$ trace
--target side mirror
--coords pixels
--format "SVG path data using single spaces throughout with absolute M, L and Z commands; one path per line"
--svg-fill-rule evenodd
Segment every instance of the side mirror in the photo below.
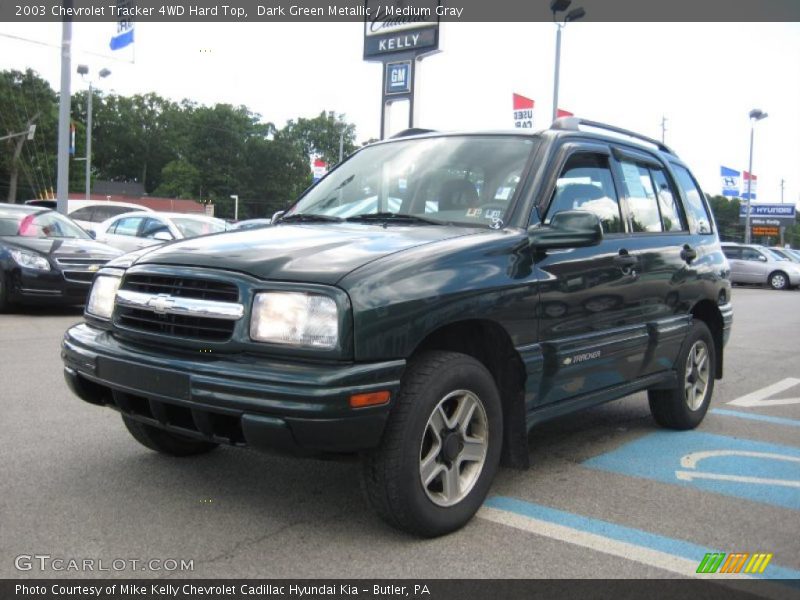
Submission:
M 278 211 L 273 214 L 273 215 L 270 222 L 271 224 L 275 224 L 277 220 L 279 220 L 285 213 L 285 211 Z
M 764 255 L 759 255 L 758 260 L 762 262 L 767 262 L 767 257 L 763 256 Z
M 598 217 L 592 212 L 576 210 L 557 212 L 552 218 L 550 224 L 538 224 L 528 228 L 528 235 L 531 246 L 538 249 L 555 249 L 585 247 L 599 244 L 603 237 L 602 225 Z
M 97 239 L 97 235 L 95 231 L 90 229 L 86 230 L 87 235 L 88 234 L 91 239 L 95 240 Z
M 162 241 L 166 242 L 171 241 L 175 238 L 167 231 L 159 231 L 154 234 L 153 237 L 154 240 Z

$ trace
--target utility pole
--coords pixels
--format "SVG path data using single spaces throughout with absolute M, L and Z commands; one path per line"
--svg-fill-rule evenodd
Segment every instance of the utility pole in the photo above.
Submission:
M 27 123 L 26 131 L 15 134 L 11 134 L 0 137 L 0 141 L 5 140 L 9 140 L 18 137 L 11 160 L 10 173 L 9 190 L 7 200 L 8 203 L 15 203 L 16 199 L 19 164 L 19 159 L 25 141 L 33 139 L 36 127 L 34 123 L 36 119 L 41 115 L 38 111 Z
M 782 177 L 780 184 L 781 190 L 781 202 L 783 205 L 784 201 L 784 193 L 785 181 Z
M 71 55 L 72 25 L 70 13 L 73 6 L 73 0 L 62 0 L 62 5 L 65 10 L 62 26 L 61 63 L 61 80 L 59 106 L 58 147 L 57 186 L 57 210 L 62 214 L 66 214 L 68 210 L 69 168 L 69 135 L 71 100 Z
M 662 116 L 661 125 L 661 142 L 665 144 L 665 141 L 666 123 L 668 119 L 664 116 Z

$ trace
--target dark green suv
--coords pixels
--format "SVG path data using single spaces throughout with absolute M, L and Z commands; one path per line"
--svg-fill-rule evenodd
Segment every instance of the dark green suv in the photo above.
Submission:
M 391 525 L 425 536 L 441 535 L 465 525 L 484 500 L 499 465 L 528 466 L 527 432 L 542 421 L 647 389 L 653 416 L 663 426 L 684 430 L 699 425 L 708 408 L 715 380 L 722 376 L 723 348 L 731 327 L 729 268 L 704 196 L 690 172 L 669 148 L 654 140 L 598 123 L 568 117 L 539 133 L 426 134 L 400 137 L 360 149 L 307 192 L 270 227 L 197 238 L 123 256 L 97 273 L 86 310 L 86 322 L 66 331 L 62 353 L 67 383 L 82 400 L 118 410 L 131 434 L 146 447 L 177 457 L 207 452 L 221 443 L 301 453 L 360 453 L 368 503 Z

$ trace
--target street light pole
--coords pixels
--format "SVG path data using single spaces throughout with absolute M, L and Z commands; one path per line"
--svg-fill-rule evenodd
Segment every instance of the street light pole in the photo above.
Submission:
M 87 102 L 86 144 L 85 185 L 85 199 L 90 200 L 91 178 L 92 148 L 92 138 L 93 126 L 92 121 L 93 99 L 93 88 L 92 81 L 89 79 L 89 84 Z M 87 65 L 78 65 L 77 71 L 80 75 L 84 76 L 89 73 L 89 69 Z M 98 73 L 101 78 L 104 78 L 111 74 L 110 70 L 104 68 Z
M 562 29 L 563 25 L 556 22 L 557 28 L 555 61 L 554 82 L 553 98 L 552 119 L 553 122 L 557 117 L 559 88 L 560 70 L 560 63 L 561 43 Z
M 746 207 L 745 238 L 745 244 L 751 243 L 751 204 L 752 200 L 753 158 L 754 136 L 754 123 L 765 118 L 769 115 L 758 109 L 752 109 L 749 114 L 751 124 L 750 139 L 749 158 L 747 190 Z
M 235 194 L 229 196 L 232 200 L 233 198 L 235 202 L 235 207 L 234 220 L 238 222 L 238 208 L 239 196 Z
M 568 22 L 577 21 L 585 16 L 585 10 L 581 7 L 576 8 L 567 13 L 562 23 L 557 21 L 557 14 L 565 11 L 571 5 L 571 0 L 552 0 L 550 6 L 553 16 L 553 21 L 557 26 L 554 81 L 552 117 L 553 122 L 557 118 L 558 110 L 558 101 L 560 77 L 560 65 L 561 43 L 562 30 Z

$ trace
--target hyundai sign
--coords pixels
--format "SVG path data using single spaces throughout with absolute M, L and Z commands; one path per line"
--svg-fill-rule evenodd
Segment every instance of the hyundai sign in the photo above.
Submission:
M 795 224 L 796 214 L 796 207 L 792 204 L 750 204 L 750 210 L 751 224 L 756 225 L 785 226 L 789 226 Z M 740 204 L 740 220 L 746 220 L 746 203 Z

